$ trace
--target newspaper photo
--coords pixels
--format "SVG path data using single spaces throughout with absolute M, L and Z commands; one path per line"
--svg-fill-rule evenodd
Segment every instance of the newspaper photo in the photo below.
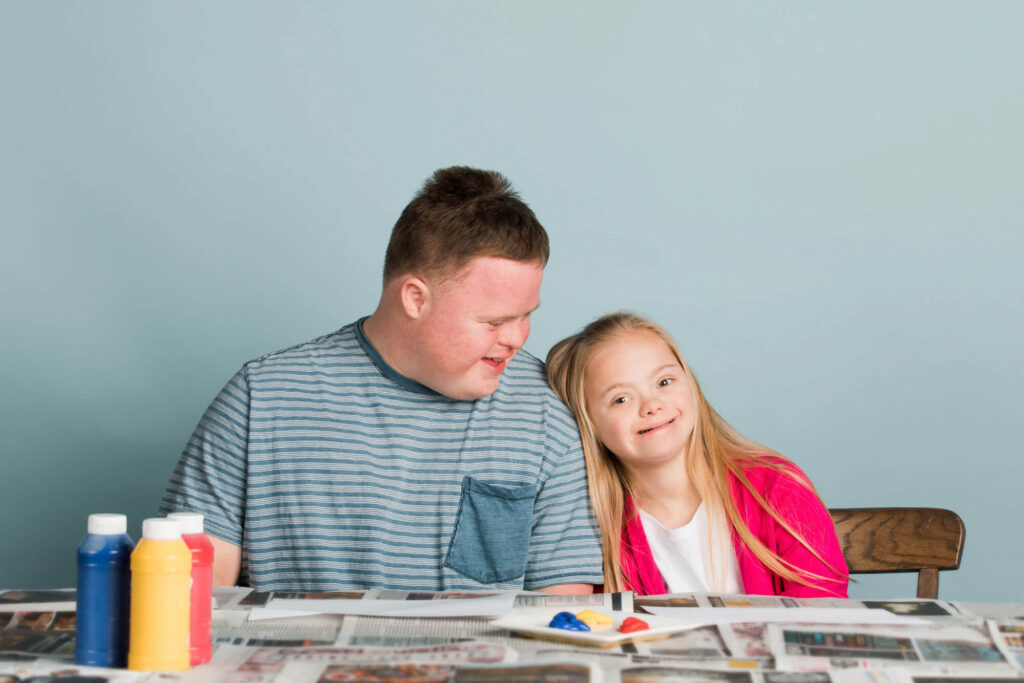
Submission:
M 44 655 L 58 657 L 73 656 L 76 612 L 72 611 L 24 611 L 20 612 L 0 612 L 0 655 L 19 655 L 40 656 Z
M 984 626 L 938 624 L 926 626 L 898 628 L 882 626 L 865 626 L 844 628 L 795 625 L 768 624 L 768 641 L 778 671 L 818 671 L 853 667 L 882 669 L 896 666 L 915 672 L 951 673 L 955 669 L 961 672 L 998 674 L 1012 670 L 1010 663 L 993 643 Z

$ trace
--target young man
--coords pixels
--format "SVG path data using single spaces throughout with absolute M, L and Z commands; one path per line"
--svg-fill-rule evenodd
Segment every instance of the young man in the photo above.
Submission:
M 457 167 L 437 171 L 405 209 L 394 227 L 386 254 L 383 291 L 375 313 L 322 338 L 248 362 L 213 401 L 185 449 L 160 506 L 161 511 L 194 510 L 206 514 L 206 528 L 216 548 L 215 582 L 231 585 L 241 578 L 260 591 L 330 591 L 388 588 L 415 590 L 535 589 L 553 592 L 589 592 L 602 581 L 600 540 L 589 510 L 582 452 L 574 419 L 547 386 L 541 361 L 520 350 L 529 333 L 530 315 L 539 305 L 539 291 L 549 249 L 546 231 L 502 176 L 493 172 Z

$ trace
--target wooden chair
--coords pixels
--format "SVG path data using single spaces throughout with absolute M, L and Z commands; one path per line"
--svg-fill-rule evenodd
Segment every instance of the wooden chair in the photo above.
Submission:
M 946 509 L 924 508 L 835 508 L 830 510 L 843 553 L 851 574 L 868 573 L 918 572 L 917 598 L 937 599 L 939 570 L 950 570 L 959 568 L 962 556 L 965 533 L 963 521 L 955 512 Z

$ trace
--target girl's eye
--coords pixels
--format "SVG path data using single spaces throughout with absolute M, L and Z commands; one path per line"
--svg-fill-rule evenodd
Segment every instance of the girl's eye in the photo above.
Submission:
M 663 378 L 663 379 L 659 381 L 658 386 L 661 387 L 666 387 L 673 383 L 673 378 Z
M 628 397 L 622 396 L 618 397 L 617 397 L 612 401 L 613 405 L 619 405 L 624 404 L 628 402 Z

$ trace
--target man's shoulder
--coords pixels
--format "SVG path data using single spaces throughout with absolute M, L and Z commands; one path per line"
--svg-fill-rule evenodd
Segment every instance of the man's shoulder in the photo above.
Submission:
M 354 331 L 355 322 L 331 332 L 299 344 L 265 354 L 244 364 L 244 370 L 248 373 L 256 373 L 264 371 L 286 371 L 290 369 L 301 371 L 306 368 L 329 366 L 342 363 L 351 358 L 361 359 L 365 357 Z
M 548 384 L 546 377 L 545 364 L 541 360 L 524 350 L 520 350 L 505 370 L 497 393 L 508 396 L 521 397 L 525 400 L 538 400 L 546 403 L 552 400 L 559 405 L 564 407 Z
M 498 391 L 494 395 L 495 400 L 504 406 L 525 405 L 541 409 L 545 414 L 548 421 L 562 425 L 578 439 L 575 419 L 567 408 L 550 387 L 547 381 L 544 361 L 521 349 L 504 372 Z

